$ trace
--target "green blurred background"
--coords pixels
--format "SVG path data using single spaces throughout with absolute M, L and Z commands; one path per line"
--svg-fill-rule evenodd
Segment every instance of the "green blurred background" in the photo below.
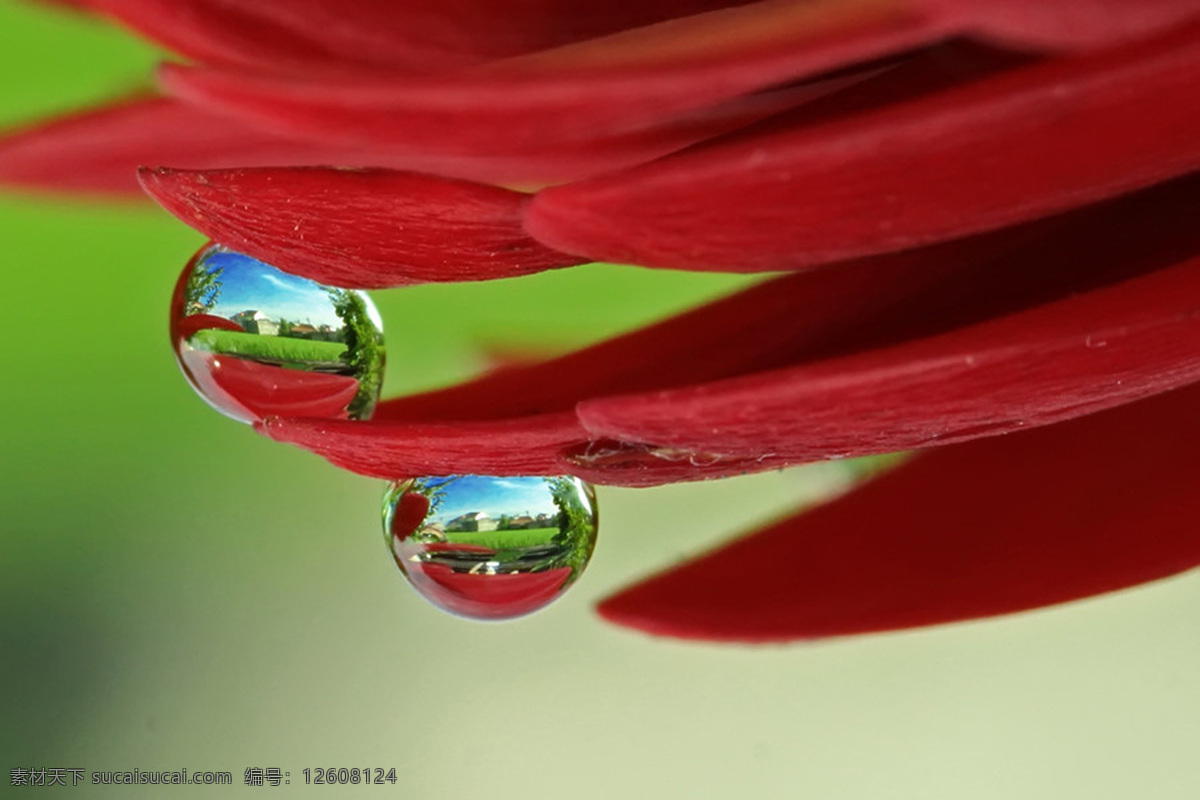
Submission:
M 5 692 L 0 729 L 0 796 L 14 767 L 228 770 L 235 787 L 81 787 L 60 793 L 83 797 L 394 795 L 427 799 L 465 796 L 936 798 L 1195 798 L 1200 787 L 1200 583 L 1194 575 L 1102 599 L 981 624 L 794 647 L 735 648 L 656 640 L 607 626 L 590 609 L 606 593 L 779 514 L 841 476 L 837 468 L 813 468 L 707 484 L 638 491 L 600 488 L 603 528 L 593 567 L 570 595 L 546 612 L 516 623 L 480 626 L 430 609 L 403 585 L 378 533 L 381 483 L 338 471 L 311 455 L 270 442 L 210 411 L 184 384 L 166 343 L 166 312 L 173 280 L 201 238 L 149 204 L 103 204 L 2 194 L 0 208 L 4 281 L 0 389 L 0 671 Z M 483 367 L 482 346 L 565 349 L 667 314 L 741 285 L 746 280 L 594 266 L 506 282 L 376 293 L 389 333 L 389 394 L 442 385 Z M 145 85 L 159 53 L 119 32 L 62 11 L 0 2 L 0 124 L 9 125 Z M 395 787 L 303 787 L 303 768 L 396 767 Z M 292 773 L 288 789 L 241 787 L 246 767 L 279 767 Z M 470 320 L 441 321 L 464 302 L 477 311 Z

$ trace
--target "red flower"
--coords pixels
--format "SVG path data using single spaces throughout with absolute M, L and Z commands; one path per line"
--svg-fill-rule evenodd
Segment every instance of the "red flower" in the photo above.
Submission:
M 162 69 L 166 98 L 137 99 L 14 134 L 0 145 L 0 179 L 66 189 L 130 189 L 133 163 L 170 164 L 140 173 L 144 188 L 167 209 L 213 238 L 287 270 L 349 288 L 505 277 L 597 260 L 696 270 L 792 271 L 713 305 L 550 362 L 504 369 L 456 388 L 382 403 L 370 423 L 276 417 L 262 430 L 364 475 L 573 473 L 603 484 L 646 485 L 727 475 L 820 459 L 944 445 L 847 496 L 619 594 L 600 607 L 607 618 L 660 634 L 763 641 L 880 630 L 998 614 L 1078 598 L 1173 574 L 1200 564 L 1199 391 L 1179 388 L 1200 379 L 1200 177 L 1200 8 L 1186 0 L 832 0 L 557 2 L 446 0 L 435 7 L 398 0 L 83 0 L 194 60 Z M 554 185 L 529 194 L 498 187 Z M 358 171 L 297 165 L 372 165 Z

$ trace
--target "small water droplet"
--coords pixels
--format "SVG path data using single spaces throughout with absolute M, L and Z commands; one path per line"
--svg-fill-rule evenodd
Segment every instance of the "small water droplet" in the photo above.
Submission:
M 180 367 L 195 390 L 216 410 L 234 419 L 251 423 L 271 415 L 361 419 L 369 418 L 380 394 L 384 364 L 382 324 L 372 301 L 362 292 L 331 287 L 289 274 L 246 255 L 212 243 L 201 249 L 187 264 L 176 285 L 171 306 L 171 339 Z
M 597 535 L 597 510 L 592 486 L 572 476 L 502 477 L 471 475 L 402 479 L 391 483 L 384 497 L 383 518 L 385 539 L 398 567 L 415 589 L 433 605 L 456 615 L 483 620 L 503 620 L 532 613 L 553 601 L 578 579 L 591 557 Z

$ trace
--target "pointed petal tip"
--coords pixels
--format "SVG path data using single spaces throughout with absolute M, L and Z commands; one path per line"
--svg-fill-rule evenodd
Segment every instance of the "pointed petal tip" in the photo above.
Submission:
M 668 626 L 664 626 L 652 616 L 639 613 L 639 603 L 628 601 L 628 590 L 610 596 L 600 601 L 595 607 L 596 614 L 606 622 L 653 636 L 678 637 L 678 632 Z
M 655 598 L 644 583 L 617 592 L 599 601 L 595 607 L 596 614 L 607 623 L 655 638 L 663 638 L 698 644 L 715 644 L 753 646 L 781 645 L 814 642 L 823 638 L 838 638 L 838 634 L 826 636 L 792 632 L 773 631 L 768 627 L 761 630 L 747 624 L 743 615 L 737 614 L 726 623 L 714 623 L 712 609 L 707 608 L 699 614 L 690 613 L 686 605 L 668 606 L 660 605 L 659 601 L 667 598 Z

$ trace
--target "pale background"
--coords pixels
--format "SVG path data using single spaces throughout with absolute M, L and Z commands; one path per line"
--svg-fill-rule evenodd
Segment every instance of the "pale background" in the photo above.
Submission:
M 73 203 L 0 194 L 4 281 L 0 307 L 7 345 L 0 349 L 0 677 L 3 681 L 0 795 L 13 767 L 229 770 L 235 787 L 78 788 L 61 794 L 102 798 L 264 796 L 541 797 L 773 797 L 930 799 L 1196 798 L 1200 789 L 1200 581 L 1193 575 L 1105 598 L 997 621 L 814 645 L 749 649 L 655 640 L 602 624 L 590 608 L 606 593 L 787 509 L 821 478 L 795 472 L 645 491 L 601 489 L 602 535 L 592 567 L 573 593 L 553 609 L 520 623 L 486 626 L 462 622 L 429 608 L 410 593 L 396 573 L 377 530 L 381 483 L 343 473 L 300 451 L 271 443 L 213 413 L 191 394 L 173 363 L 166 337 L 167 294 L 199 237 L 151 205 Z M 740 284 L 737 279 L 593 267 L 502 283 L 376 293 L 389 330 L 390 393 L 443 384 L 479 368 L 481 341 L 524 347 L 548 336 L 564 348 L 661 316 Z M 7 124 L 145 84 L 157 53 L 121 33 L 53 11 L 0 1 L 0 123 Z M 396 767 L 396 787 L 302 787 L 304 767 Z M 243 788 L 242 773 L 250 765 L 290 770 L 290 789 Z

